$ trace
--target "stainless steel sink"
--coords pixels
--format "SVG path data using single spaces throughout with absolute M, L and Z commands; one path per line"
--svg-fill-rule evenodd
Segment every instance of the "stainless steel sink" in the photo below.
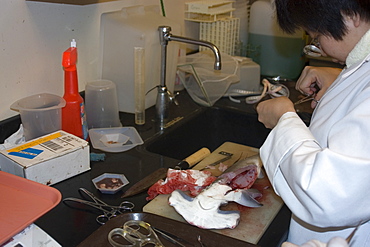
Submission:
M 180 160 L 185 158 L 202 147 L 206 147 L 213 151 L 225 142 L 233 142 L 258 148 L 262 145 L 269 132 L 257 119 L 257 115 L 229 109 L 219 108 L 211 107 L 213 108 L 201 108 L 192 115 L 188 116 L 169 128 L 165 129 L 164 133 L 148 141 L 144 144 L 144 148 L 149 152 L 158 154 Z

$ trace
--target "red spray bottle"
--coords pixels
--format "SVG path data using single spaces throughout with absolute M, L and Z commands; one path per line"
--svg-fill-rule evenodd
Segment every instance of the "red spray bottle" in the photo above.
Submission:
M 71 47 L 66 50 L 63 54 L 62 65 L 64 68 L 64 73 L 65 79 L 64 88 L 65 90 L 63 98 L 64 98 L 66 102 L 66 106 L 62 110 L 62 130 L 75 135 L 86 140 L 88 138 L 84 104 L 83 99 L 79 93 L 78 87 L 77 66 L 76 68 L 77 58 L 77 52 L 76 43 L 74 38 L 71 43 Z

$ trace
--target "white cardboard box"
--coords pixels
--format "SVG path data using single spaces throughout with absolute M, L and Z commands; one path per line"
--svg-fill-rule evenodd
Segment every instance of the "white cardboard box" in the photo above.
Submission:
M 0 164 L 1 170 L 25 178 L 47 185 L 51 185 L 81 173 L 90 169 L 90 162 L 89 145 L 87 141 L 63 131 L 58 131 L 27 142 L 23 144 L 4 150 L 0 150 Z

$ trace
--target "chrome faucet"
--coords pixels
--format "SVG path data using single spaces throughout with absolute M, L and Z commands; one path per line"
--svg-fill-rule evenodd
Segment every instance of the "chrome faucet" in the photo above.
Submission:
M 158 28 L 161 48 L 161 63 L 160 80 L 160 84 L 158 87 L 158 93 L 156 103 L 156 120 L 159 124 L 160 129 L 163 130 L 168 120 L 169 104 L 174 98 L 171 92 L 167 89 L 166 82 L 166 75 L 167 53 L 167 46 L 169 41 L 174 41 L 204 46 L 210 48 L 213 52 L 215 57 L 214 70 L 221 70 L 221 55 L 219 49 L 213 44 L 209 42 L 201 40 L 197 40 L 183 37 L 177 36 L 171 34 L 171 27 L 167 26 L 161 26 Z

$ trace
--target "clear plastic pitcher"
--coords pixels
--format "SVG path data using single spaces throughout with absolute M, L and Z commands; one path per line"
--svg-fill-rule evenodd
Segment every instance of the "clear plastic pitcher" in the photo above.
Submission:
M 85 102 L 87 123 L 89 129 L 94 128 L 99 128 L 120 127 L 121 123 L 119 117 L 118 102 L 117 97 L 116 84 L 109 80 L 96 80 L 98 81 L 88 82 L 85 88 Z
M 61 116 L 62 112 L 61 109 L 65 106 L 66 102 L 62 97 L 56 95 L 45 93 L 34 95 L 19 100 L 12 104 L 10 108 L 15 111 L 19 111 L 24 130 L 24 134 L 26 141 L 54 132 L 61 129 Z

